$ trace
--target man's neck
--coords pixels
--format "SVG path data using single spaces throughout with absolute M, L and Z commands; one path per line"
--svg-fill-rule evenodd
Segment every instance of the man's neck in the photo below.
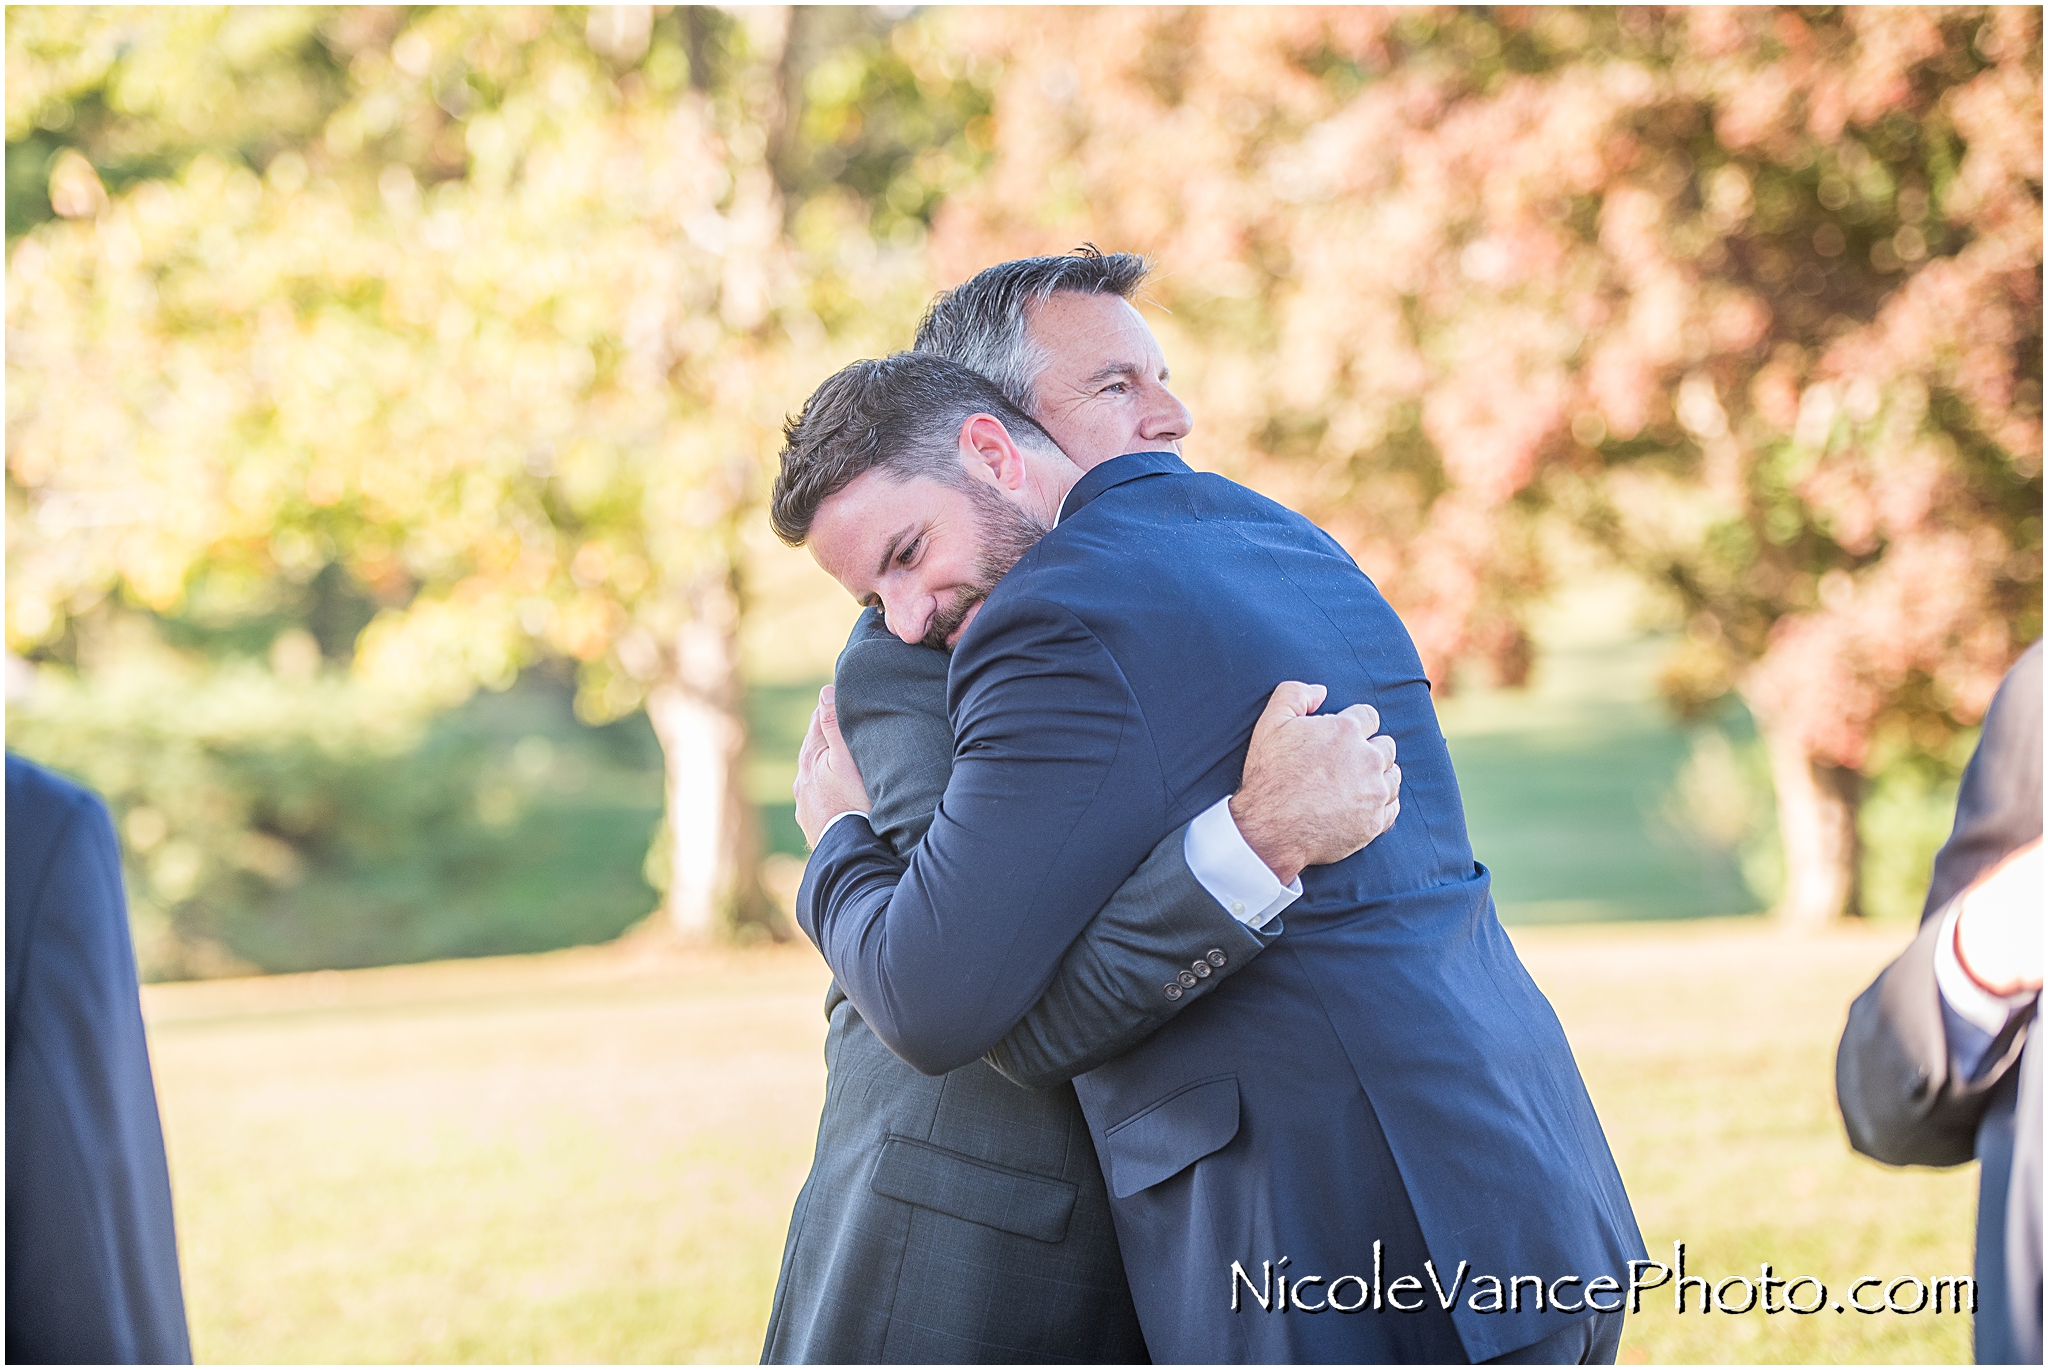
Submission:
M 1033 459 L 1029 464 L 1026 487 L 1020 493 L 1025 510 L 1049 528 L 1057 522 L 1066 497 L 1082 476 L 1083 471 L 1067 457 Z

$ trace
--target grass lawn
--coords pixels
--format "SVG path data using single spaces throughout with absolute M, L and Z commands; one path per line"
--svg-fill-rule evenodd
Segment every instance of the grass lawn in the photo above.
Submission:
M 203 1361 L 753 1361 L 758 1354 L 789 1209 L 807 1166 L 822 1092 L 823 966 L 808 948 L 666 955 L 625 946 L 513 958 L 148 987 L 144 996 L 170 1152 L 195 1353 Z M 1904 939 L 1890 928 L 1790 941 L 1751 919 L 1516 930 L 1516 939 L 1570 1032 L 1655 1257 L 1684 1239 L 1693 1273 L 1816 1275 L 1835 1300 L 1860 1275 L 1939 1277 L 1969 1271 L 1974 1173 L 1891 1173 L 1848 1152 L 1832 1102 L 1831 1054 L 1847 1002 Z M 1623 1341 L 1624 1361 L 1966 1361 L 1968 1320 L 1950 1316 L 1673 1314 L 1667 1291 L 1651 1295 Z
M 1499 914 L 1509 926 L 1722 916 L 1760 911 L 1763 903 L 1747 885 L 1733 854 L 1703 842 L 1672 813 L 1672 795 L 1693 746 L 1693 735 L 1675 723 L 1653 686 L 1667 644 L 1648 636 L 1614 640 L 1548 642 L 1531 686 L 1523 690 L 1466 690 L 1440 702 L 1439 715 L 1456 767 L 1475 856 L 1492 870 Z

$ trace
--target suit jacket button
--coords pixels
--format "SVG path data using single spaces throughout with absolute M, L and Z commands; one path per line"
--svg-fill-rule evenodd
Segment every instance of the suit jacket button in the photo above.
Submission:
M 1209 964 L 1217 968 L 1222 968 L 1227 964 L 1228 958 L 1225 952 L 1219 948 L 1213 948 L 1206 953 L 1206 959 Z
M 1213 973 L 1212 968 L 1206 960 L 1197 960 L 1191 964 L 1192 973 L 1201 978 L 1207 978 Z
M 1193 988 L 1197 982 L 1197 977 L 1189 970 L 1182 970 L 1176 977 L 1180 985 L 1185 988 Z
M 1170 983 L 1164 986 L 1164 992 L 1169 1001 L 1176 1001 L 1183 996 L 1184 991 L 1181 985 L 1177 983 Z

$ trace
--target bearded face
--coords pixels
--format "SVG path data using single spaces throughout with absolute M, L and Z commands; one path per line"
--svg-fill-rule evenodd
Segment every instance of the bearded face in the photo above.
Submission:
M 922 645 L 948 652 L 966 622 L 997 584 L 1032 546 L 1049 531 L 1049 527 L 987 486 L 976 484 L 967 487 L 973 506 L 977 546 L 972 580 L 957 589 L 951 601 L 933 615 Z

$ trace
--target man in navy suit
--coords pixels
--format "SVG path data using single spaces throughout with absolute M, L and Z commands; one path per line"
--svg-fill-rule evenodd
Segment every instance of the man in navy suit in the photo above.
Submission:
M 1139 1361 L 1148 1359 L 1115 1238 L 1108 1189 L 1070 1078 L 1118 1055 L 1215 990 L 1265 950 L 1268 907 L 1284 893 L 1257 848 L 1303 865 L 1340 860 L 1392 824 L 1399 769 L 1365 708 L 1311 719 L 1321 693 L 1289 681 L 1250 745 L 1237 806 L 1170 832 L 1069 948 L 1048 991 L 987 1058 L 932 1077 L 918 1072 L 877 1039 L 836 984 L 827 994 L 827 1089 L 810 1173 L 794 1207 L 762 1354 L 769 1363 Z M 1180 440 L 1191 418 L 1169 390 L 1149 332 L 1133 313 L 1100 330 L 1146 275 L 1142 258 L 1083 251 L 1000 263 L 937 299 L 918 330 L 918 345 L 992 377 L 1083 466 Z M 862 614 L 836 667 L 833 706 L 871 801 L 870 828 L 905 857 L 928 829 L 950 774 L 954 748 L 946 707 L 947 652 L 897 639 L 872 609 Z
M 1414 647 L 1392 610 L 1339 546 L 1297 515 L 1162 452 L 1126 454 L 1083 474 L 1036 424 L 977 373 L 925 354 L 849 366 L 818 389 L 788 431 L 774 522 L 904 639 L 953 648 L 947 693 L 956 757 L 935 821 L 906 863 L 872 832 L 857 768 L 822 715 L 801 757 L 798 815 L 815 847 L 799 898 L 799 919 L 874 1032 L 921 1071 L 944 1072 L 989 1050 L 1042 994 L 1069 943 L 1165 833 L 1229 799 L 1267 694 L 1285 678 L 1325 684 L 1331 709 L 1368 703 L 1398 748 L 1403 776 L 1399 820 L 1367 849 L 1336 865 L 1273 874 L 1302 881 L 1282 935 L 1259 959 L 1130 1051 L 1074 1081 L 1108 1180 L 1125 1267 L 1151 1356 L 1164 1361 L 1612 1360 L 1628 1263 L 1644 1252 L 1624 1190 L 1558 1022 L 1495 919 L 1486 871 L 1472 860 L 1454 775 Z
M 142 1021 L 117 845 L 104 804 L 91 793 L 9 753 L 6 759 L 6 1099 L 6 1359 L 15 1363 L 189 1363 L 190 1359 L 165 1153 Z

